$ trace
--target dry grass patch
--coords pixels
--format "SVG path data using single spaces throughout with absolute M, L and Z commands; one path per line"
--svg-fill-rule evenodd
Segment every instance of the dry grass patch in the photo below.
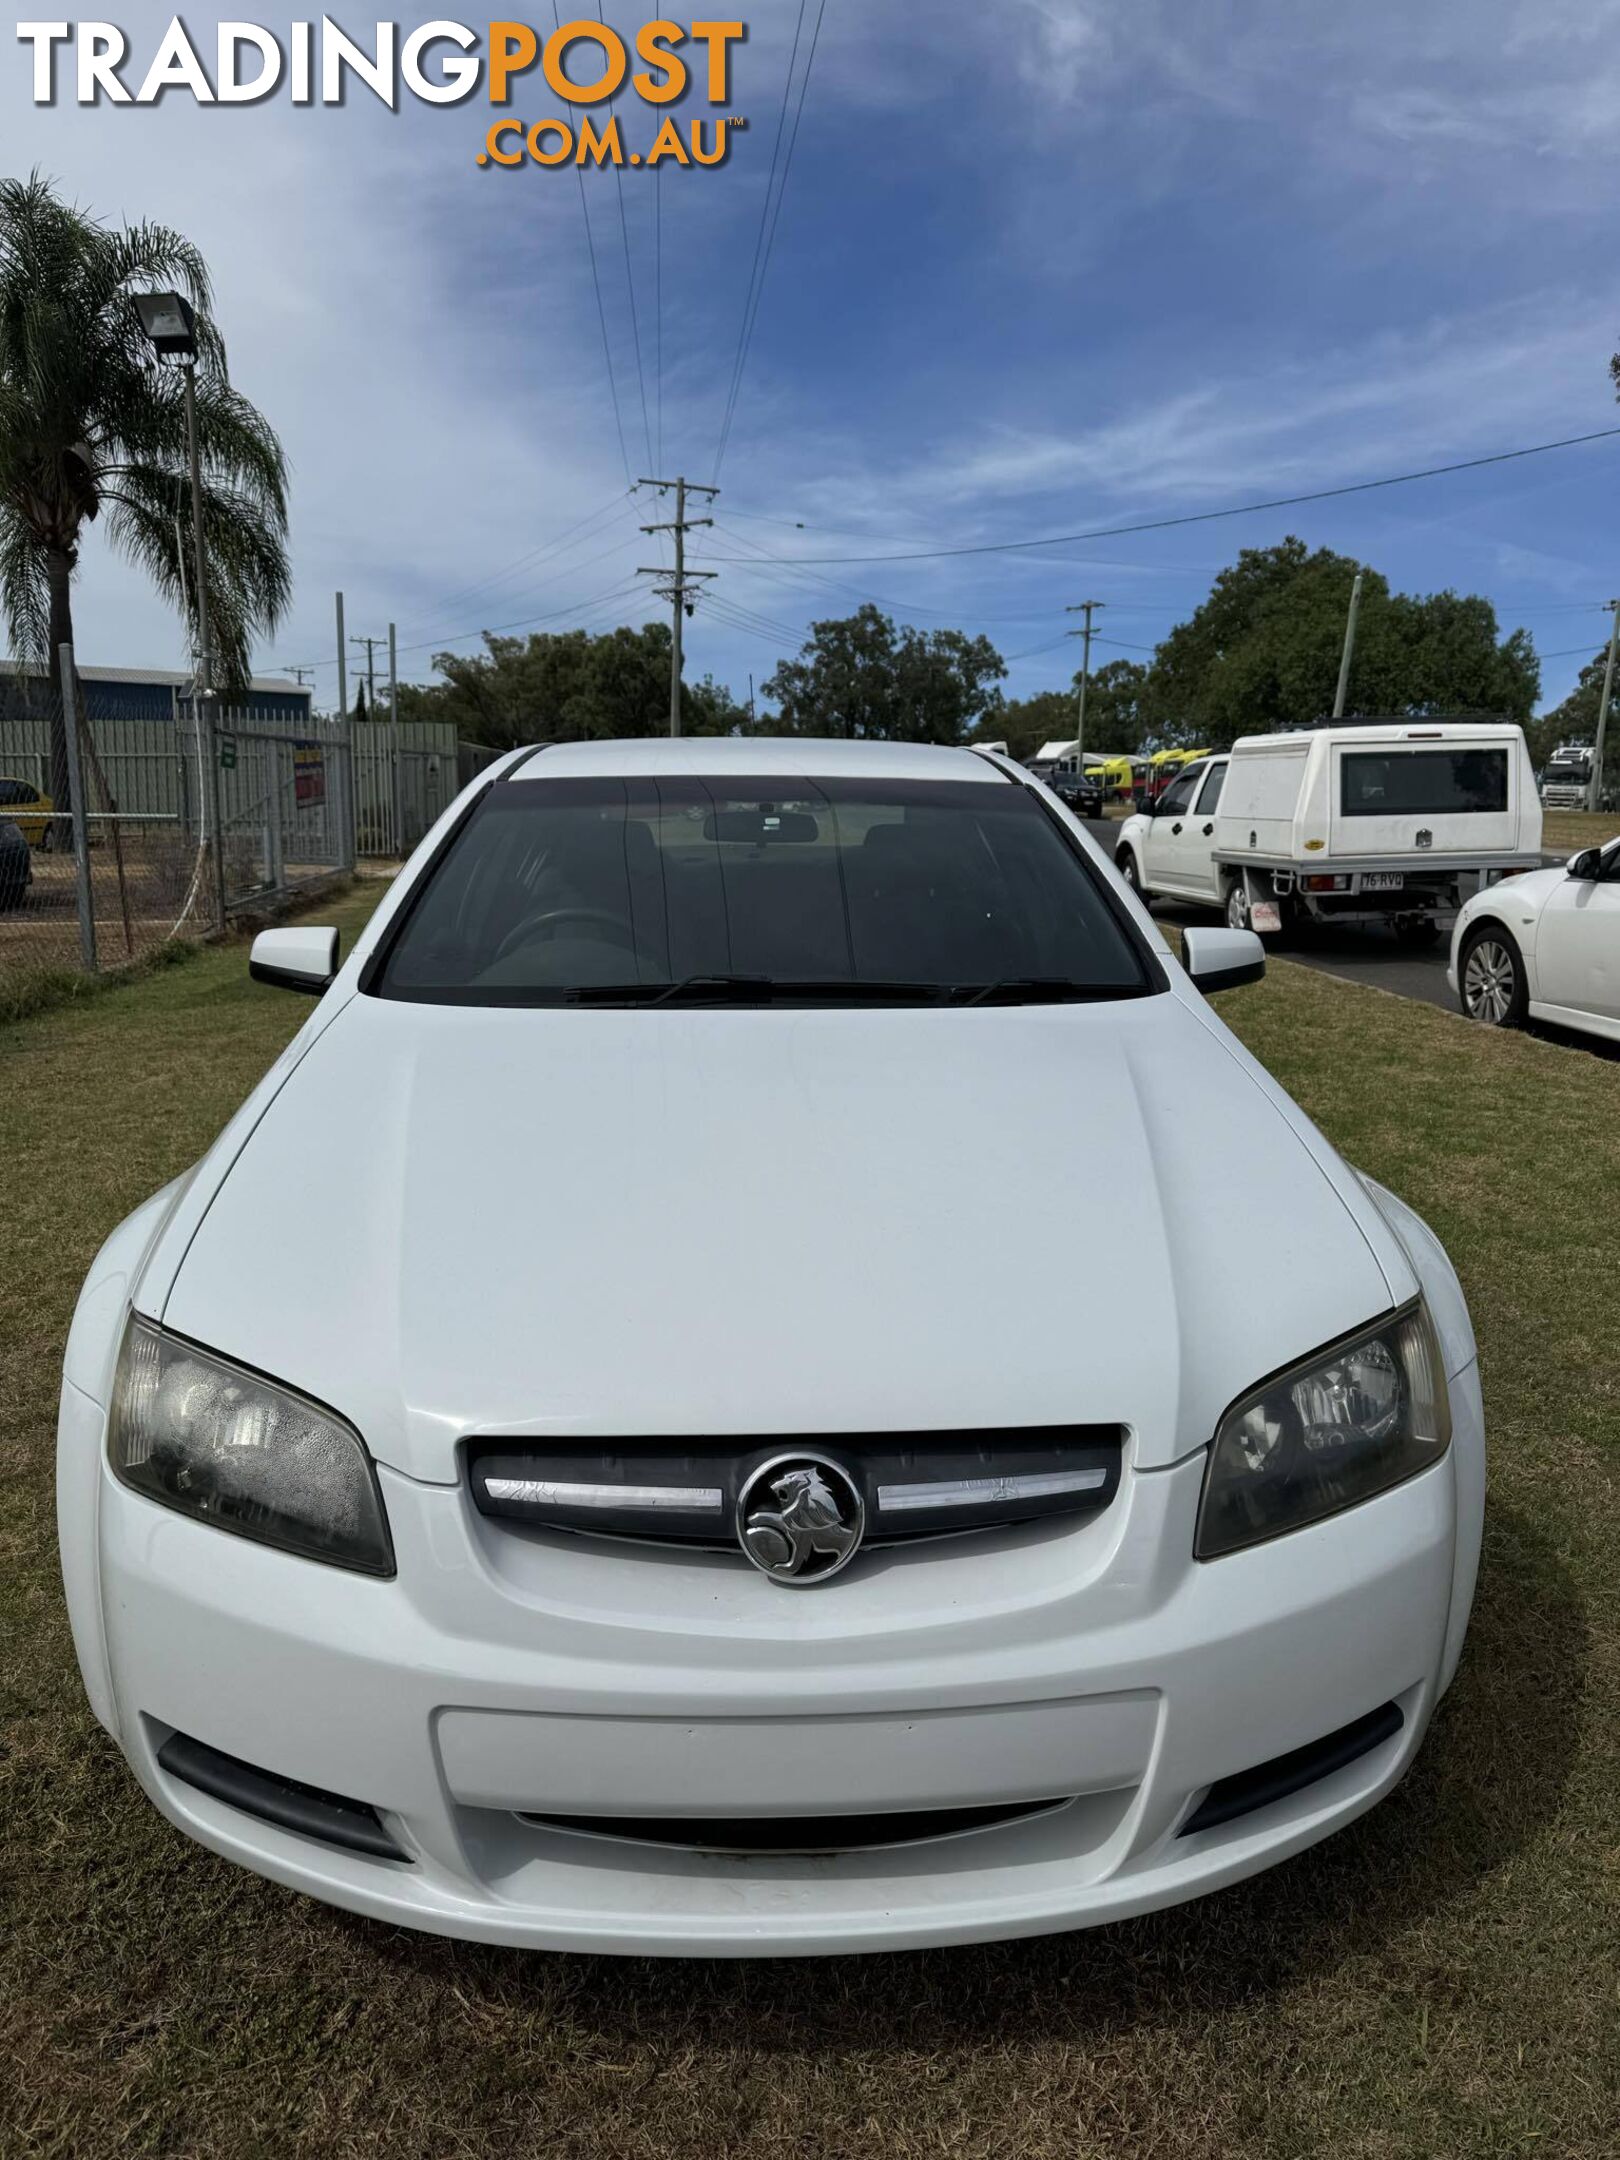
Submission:
M 1448 1241 L 1466 1279 L 1482 1339 L 1493 1454 L 1489 1532 L 1475 1626 L 1461 1677 L 1406 1785 L 1361 1825 L 1258 1881 L 1150 1921 L 998 1949 L 750 1966 L 561 1958 L 460 1947 L 340 1915 L 254 1879 L 188 1844 L 149 1811 L 83 1704 L 57 1588 L 50 1495 L 53 1401 L 63 1333 L 79 1278 L 106 1228 L 199 1151 L 304 1014 L 300 1001 L 249 985 L 236 950 L 0 1033 L 0 1121 L 13 1171 L 0 1269 L 0 1377 L 8 1443 L 0 1515 L 5 1758 L 0 1763 L 0 2149 L 10 2157 L 154 2154 L 452 2156 L 977 2155 L 1386 2160 L 1481 2154 L 1611 2160 L 1619 2148 L 1620 1788 L 1620 1397 L 1615 1362 L 1612 1215 L 1620 1168 L 1619 1068 L 1547 1043 L 1479 1032 L 1448 1016 L 1278 961 L 1264 984 L 1222 1001 L 1227 1018 L 1354 1160 L 1414 1202 Z M 333 910 L 352 927 L 371 903 L 362 895 Z
M 1543 847 L 1549 852 L 1570 854 L 1587 847 L 1604 844 L 1620 833 L 1620 817 L 1613 813 L 1553 809 L 1543 812 Z

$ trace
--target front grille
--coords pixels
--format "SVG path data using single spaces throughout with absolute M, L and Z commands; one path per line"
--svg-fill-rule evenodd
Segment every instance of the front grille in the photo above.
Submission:
M 519 1818 L 537 1828 L 563 1830 L 620 1841 L 715 1853 L 790 1855 L 871 1850 L 923 1842 L 1011 1824 L 1069 1804 L 1065 1798 L 979 1806 L 800 1817 L 632 1817 L 526 1814 Z
M 1109 1505 L 1119 1487 L 1125 1428 L 1109 1425 L 887 1434 L 706 1439 L 624 1439 L 560 1446 L 534 1441 L 471 1442 L 467 1454 L 474 1505 L 487 1517 L 553 1528 L 735 1550 L 734 1519 L 739 1493 L 757 1468 L 787 1453 L 809 1453 L 841 1466 L 864 1498 L 867 1546 L 1054 1517 L 1093 1514 Z

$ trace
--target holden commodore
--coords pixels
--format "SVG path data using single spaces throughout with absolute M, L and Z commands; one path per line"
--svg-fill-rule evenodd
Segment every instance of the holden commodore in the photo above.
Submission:
M 256 940 L 254 975 L 321 995 L 306 1024 L 202 1160 L 116 1229 L 89 1272 L 68 1343 L 59 1432 L 59 1536 L 75 1643 L 90 1701 L 155 1807 L 195 1840 L 279 1882 L 376 1918 L 494 1942 L 637 1953 L 824 1953 L 1016 1936 L 1140 1914 L 1242 1879 L 1359 1817 L 1402 1777 L 1456 1668 L 1474 1589 L 1485 1452 L 1474 1343 L 1455 1273 L 1419 1218 L 1345 1165 L 1205 1002 L 1263 971 L 1252 932 L 1189 929 L 1181 961 L 1063 804 L 1005 757 L 922 745 L 691 740 L 538 747 L 504 757 L 445 813 L 339 966 L 335 930 L 280 928 Z
M 1562 865 L 1548 866 L 1483 887 L 1460 909 L 1454 928 L 1448 978 L 1467 1016 L 1488 1026 L 1520 1027 L 1528 1020 L 1547 1021 L 1612 1040 L 1620 1039 L 1620 839 L 1583 849 Z

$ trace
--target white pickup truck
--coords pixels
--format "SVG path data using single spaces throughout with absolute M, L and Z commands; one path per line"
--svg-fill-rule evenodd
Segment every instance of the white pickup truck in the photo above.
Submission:
M 1118 833 L 1115 862 L 1142 895 L 1196 902 L 1223 910 L 1230 924 L 1272 934 L 1305 921 L 1387 925 L 1409 943 L 1433 942 L 1444 916 L 1484 883 L 1541 864 L 1542 807 L 1521 728 L 1514 724 L 1400 720 L 1327 724 L 1292 732 L 1247 737 L 1185 771 L 1148 811 L 1127 819 Z

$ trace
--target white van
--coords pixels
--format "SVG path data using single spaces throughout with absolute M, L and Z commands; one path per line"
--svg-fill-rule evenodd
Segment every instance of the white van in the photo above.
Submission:
M 1301 920 L 1386 924 L 1412 942 L 1432 942 L 1442 916 L 1485 882 L 1541 864 L 1541 804 L 1521 728 L 1504 722 L 1394 721 L 1327 723 L 1300 731 L 1245 738 L 1181 775 L 1153 808 L 1124 822 L 1115 855 L 1122 873 L 1143 893 L 1219 906 L 1233 925 L 1272 933 Z

